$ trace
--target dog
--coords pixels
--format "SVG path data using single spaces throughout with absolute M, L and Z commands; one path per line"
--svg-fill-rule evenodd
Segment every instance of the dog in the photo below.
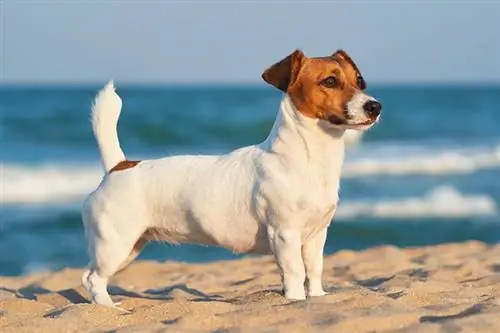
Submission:
M 238 253 L 273 254 L 279 268 L 284 296 L 291 300 L 303 300 L 309 297 L 326 295 L 322 285 L 323 251 L 328 229 L 337 208 L 340 176 L 344 157 L 344 134 L 347 129 L 365 131 L 378 122 L 382 106 L 376 99 L 366 94 L 366 83 L 358 68 L 346 51 L 339 50 L 327 57 L 308 57 L 299 48 L 264 71 L 262 80 L 284 92 L 274 124 L 267 138 L 259 144 L 240 148 L 224 155 L 187 155 L 140 161 L 128 161 L 120 146 L 116 128 L 122 105 L 112 80 L 96 95 L 92 108 L 92 125 L 105 173 L 99 186 L 85 199 L 82 209 L 82 218 L 86 233 L 90 262 L 81 280 L 95 303 L 107 306 L 115 306 L 107 291 L 108 279 L 135 259 L 143 247 L 150 241 L 164 241 L 172 243 L 191 243 L 224 247 Z

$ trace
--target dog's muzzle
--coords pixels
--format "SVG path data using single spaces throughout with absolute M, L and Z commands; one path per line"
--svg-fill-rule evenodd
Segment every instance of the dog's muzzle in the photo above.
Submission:
M 363 109 L 366 115 L 371 119 L 376 119 L 380 114 L 382 109 L 382 105 L 377 101 L 371 100 L 369 101 L 368 101 L 363 105 Z

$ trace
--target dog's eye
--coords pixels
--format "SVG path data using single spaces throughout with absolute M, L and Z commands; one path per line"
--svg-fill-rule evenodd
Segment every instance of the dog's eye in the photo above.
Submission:
M 357 77 L 357 83 L 358 87 L 362 90 L 366 89 L 366 83 L 362 76 L 358 74 Z
M 338 82 L 336 77 L 331 76 L 329 77 L 328 77 L 322 81 L 321 82 L 322 85 L 329 88 L 332 88 L 336 86 Z

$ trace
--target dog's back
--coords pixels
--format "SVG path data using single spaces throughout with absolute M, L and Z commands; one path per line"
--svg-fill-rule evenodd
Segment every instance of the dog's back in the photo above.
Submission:
M 154 230 L 154 234 L 149 238 L 174 243 L 186 241 L 210 245 L 222 245 L 237 252 L 252 251 L 261 238 L 257 219 L 252 210 L 253 194 L 256 174 L 255 169 L 260 152 L 258 146 L 251 146 L 236 150 L 226 155 L 182 155 L 142 161 L 131 168 L 115 172 L 106 173 L 100 185 L 85 201 L 83 212 L 86 228 L 109 234 L 111 229 L 117 230 L 132 229 L 134 234 Z M 266 246 L 258 252 L 268 252 Z M 227 237 L 227 230 L 231 230 L 231 237 Z M 135 230 L 137 226 L 143 230 Z M 112 217 L 107 221 L 106 216 Z M 106 231 L 99 230 L 106 227 Z

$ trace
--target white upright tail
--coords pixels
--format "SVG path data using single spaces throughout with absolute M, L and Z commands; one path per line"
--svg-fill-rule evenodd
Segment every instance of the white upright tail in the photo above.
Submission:
M 121 98 L 116 93 L 112 79 L 96 96 L 92 108 L 92 113 L 91 115 L 93 131 L 97 142 L 105 172 L 109 172 L 114 166 L 120 162 L 125 160 L 125 156 L 120 146 L 117 131 L 117 125 L 121 110 L 122 104 Z

